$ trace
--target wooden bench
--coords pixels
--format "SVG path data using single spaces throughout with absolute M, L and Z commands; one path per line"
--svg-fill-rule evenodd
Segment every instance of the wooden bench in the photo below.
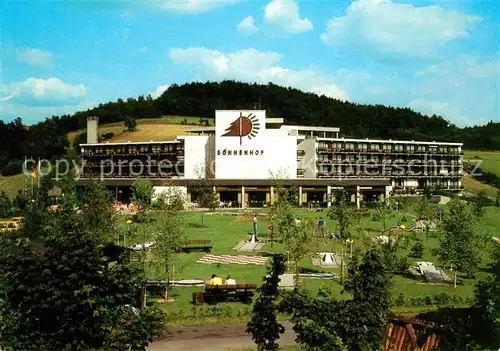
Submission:
M 203 294 L 203 301 L 209 304 L 214 304 L 220 302 L 239 301 L 248 304 L 252 302 L 252 297 L 255 295 L 253 290 L 257 289 L 257 285 L 253 284 L 237 284 L 235 285 L 206 285 L 205 290 Z
M 209 240 L 185 240 L 182 247 L 181 248 L 182 251 L 186 252 L 195 251 L 199 251 L 210 252 L 213 246 L 211 245 L 211 241 Z

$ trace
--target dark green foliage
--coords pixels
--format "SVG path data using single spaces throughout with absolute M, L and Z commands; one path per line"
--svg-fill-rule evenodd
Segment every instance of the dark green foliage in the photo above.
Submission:
M 88 350 L 95 349 L 118 350 L 143 350 L 163 326 L 163 317 L 156 312 L 148 310 L 140 311 L 131 308 L 136 302 L 136 290 L 144 284 L 145 277 L 141 263 L 132 261 L 129 250 L 110 244 L 110 219 L 92 217 L 110 214 L 108 196 L 99 185 L 89 186 L 81 199 L 76 195 L 74 182 L 68 177 L 61 182 L 63 193 L 57 211 L 47 212 L 47 198 L 42 189 L 33 189 L 33 195 L 24 210 L 25 223 L 21 230 L 0 236 L 0 289 L 2 296 L 0 304 L 0 347 L 17 350 Z
M 80 150 L 80 145 L 83 144 L 87 143 L 87 134 L 88 133 L 84 132 L 76 135 L 73 141 L 72 146 L 75 149 Z
M 417 240 L 411 250 L 409 254 L 409 257 L 418 258 L 422 258 L 424 249 L 424 247 L 421 241 L 419 240 Z
M 113 138 L 115 134 L 112 132 L 107 132 L 109 133 L 105 133 L 101 135 L 101 137 L 103 140 L 107 140 Z
M 132 132 L 136 130 L 137 123 L 135 118 L 131 117 L 126 117 L 124 121 L 124 124 L 127 129 L 126 130 L 130 132 Z
M 296 292 L 289 296 L 285 297 L 281 305 L 281 311 L 291 313 L 298 341 L 315 350 L 375 350 L 379 348 L 383 339 L 388 311 L 390 305 L 389 278 L 385 273 L 386 269 L 377 250 L 373 249 L 364 254 L 361 264 L 355 255 L 349 264 L 349 277 L 345 284 L 345 290 L 353 295 L 351 300 L 337 300 L 332 297 L 329 292 L 321 291 L 315 299 L 305 292 Z
M 469 304 L 473 303 L 472 307 L 462 308 L 453 308 L 449 307 L 441 308 L 436 311 L 419 314 L 416 318 L 432 322 L 444 326 L 444 330 L 440 334 L 440 338 L 439 345 L 441 350 L 448 351 L 462 350 L 466 351 L 487 350 L 496 350 L 500 344 L 500 250 L 497 246 L 490 269 L 491 274 L 488 278 L 477 283 L 475 291 L 475 301 L 460 301 L 459 296 L 453 295 L 447 297 L 442 295 L 440 299 L 444 306 Z M 397 300 L 403 300 L 399 296 Z
M 18 213 L 24 210 L 26 207 L 28 199 L 25 193 L 20 190 L 18 190 L 18 192 L 16 195 L 16 196 L 12 202 L 13 208 L 16 213 Z
M 15 175 L 21 173 L 22 169 L 23 161 L 19 159 L 11 159 L 13 160 L 9 160 L 7 164 L 1 169 L 1 175 L 4 176 L 8 176 Z
M 147 209 L 151 204 L 154 192 L 153 186 L 152 182 L 148 179 L 136 179 L 132 186 L 132 200 L 142 207 Z
M 256 344 L 261 346 L 263 351 L 279 350 L 279 344 L 276 342 L 284 331 L 284 327 L 277 321 L 278 306 L 276 301 L 278 297 L 278 284 L 280 280 L 279 276 L 285 272 L 285 259 L 283 255 L 274 255 L 272 264 L 268 268 L 268 276 L 264 278 L 264 282 L 258 290 L 260 294 L 253 308 L 252 318 L 247 325 L 247 332 L 252 334 L 252 337 Z
M 0 193 L 0 218 L 6 218 L 10 216 L 12 212 L 12 205 L 8 197 L 4 191 L 2 190 Z
M 484 322 L 484 326 L 491 336 L 492 345 L 496 344 L 496 346 L 500 345 L 500 248 L 497 244 L 494 256 L 493 261 L 490 265 L 490 275 L 487 279 L 479 281 L 476 286 L 475 295 L 476 300 L 475 305 L 477 307 Z
M 214 187 L 215 183 L 211 180 L 203 177 L 193 183 L 190 189 L 192 201 L 197 203 L 201 208 L 207 208 L 213 211 L 218 205 L 218 200 L 216 195 L 214 191 Z
M 500 189 L 498 190 L 497 190 L 496 194 L 495 205 L 496 207 L 500 207 Z
M 448 212 L 445 213 L 442 223 L 443 233 L 440 238 L 440 246 L 437 253 L 441 262 L 453 265 L 454 269 L 467 273 L 469 277 L 473 276 L 477 270 L 478 266 L 481 261 L 482 249 L 484 247 L 486 238 L 477 226 L 477 221 L 469 204 L 458 198 L 454 198 L 448 204 Z
M 476 217 L 482 217 L 485 211 L 484 207 L 492 205 L 492 202 L 488 197 L 485 190 L 481 190 L 479 193 L 475 194 L 475 196 L 469 200 L 472 204 L 472 208 L 473 212 Z

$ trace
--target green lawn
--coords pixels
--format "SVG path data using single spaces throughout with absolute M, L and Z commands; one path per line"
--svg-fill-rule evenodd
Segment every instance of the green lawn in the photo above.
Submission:
M 474 165 L 478 164 L 480 162 L 479 166 L 482 170 L 494 173 L 498 176 L 500 176 L 500 151 L 464 151 L 464 161 Z
M 244 220 L 239 216 L 235 216 L 206 213 L 204 221 L 206 228 L 201 230 L 201 212 L 184 213 L 185 233 L 186 239 L 207 239 L 212 241 L 213 247 L 212 254 L 241 254 L 232 249 L 239 241 L 247 239 L 252 227 L 251 216 Z M 191 303 L 193 291 L 203 291 L 203 287 L 173 287 L 172 294 L 176 301 L 162 305 L 168 312 L 173 324 L 200 324 L 220 322 L 221 318 L 225 321 L 238 321 L 247 320 L 252 307 L 236 303 L 224 303 L 213 306 L 194 307 Z M 249 283 L 260 284 L 266 272 L 266 266 L 246 265 L 201 264 L 196 262 L 205 253 L 180 253 L 175 255 L 174 263 L 175 269 L 174 279 L 209 279 L 212 273 L 225 278 L 229 273 L 240 283 Z M 393 279 L 392 293 L 395 297 L 401 293 L 408 297 L 420 297 L 443 293 L 465 297 L 472 297 L 475 281 L 459 275 L 459 285 L 456 289 L 446 285 L 430 285 L 405 276 L 395 275 Z M 379 234 L 383 223 L 373 221 L 371 217 L 363 217 L 352 229 L 362 237 L 356 240 L 354 246 L 360 248 L 365 247 L 371 236 Z M 302 279 L 302 283 L 306 289 L 315 292 L 321 287 L 326 287 L 339 297 L 348 297 L 341 294 L 342 286 L 334 279 Z M 500 208 L 489 207 L 481 222 L 482 229 L 490 235 L 498 235 Z M 426 239 L 424 233 L 416 234 L 423 241 L 425 248 L 423 260 L 431 261 L 439 265 L 436 257 L 432 254 L 431 250 L 438 247 L 438 234 L 434 234 Z M 339 268 L 326 268 L 313 265 L 310 257 L 301 261 L 302 269 L 323 272 L 339 272 Z M 406 257 L 414 243 L 414 234 L 408 234 L 409 245 L 402 246 L 398 252 L 398 257 Z M 340 251 L 337 243 L 319 241 L 320 250 Z M 284 246 L 280 244 L 265 244 L 263 251 L 268 252 L 284 252 Z M 387 227 L 397 225 L 405 214 L 401 211 L 387 221 Z M 397 307 L 398 312 L 432 309 L 436 306 L 420 307 L 413 308 Z M 126 239 L 126 245 L 138 243 L 149 238 L 136 238 L 132 235 Z M 262 217 L 258 225 L 259 231 L 267 231 L 268 221 Z M 316 218 L 320 216 L 326 217 L 326 213 L 302 212 L 300 216 L 308 216 Z M 405 225 L 410 229 L 413 209 L 409 208 Z M 336 221 L 327 220 L 327 231 L 335 231 Z M 141 224 L 127 224 L 122 220 L 120 233 L 127 232 L 127 226 L 137 226 Z M 150 270 L 150 279 L 160 277 Z M 150 302 L 154 301 L 154 292 L 152 292 Z M 479 273 L 478 278 L 484 275 L 483 271 Z M 409 259 L 410 262 L 418 259 Z

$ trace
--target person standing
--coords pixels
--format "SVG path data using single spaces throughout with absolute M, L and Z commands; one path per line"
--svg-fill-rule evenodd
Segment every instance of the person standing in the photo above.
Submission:
M 325 228 L 325 222 L 323 218 L 321 216 L 317 222 L 318 228 L 322 236 L 324 236 Z
M 255 238 L 255 241 L 258 241 L 257 223 L 257 214 L 254 214 L 253 221 L 253 234 Z

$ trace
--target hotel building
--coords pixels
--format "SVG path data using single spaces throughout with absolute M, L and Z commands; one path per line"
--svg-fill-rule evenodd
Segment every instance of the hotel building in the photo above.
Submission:
M 333 189 L 344 188 L 352 193 L 352 200 L 359 204 L 380 195 L 388 196 L 401 192 L 417 192 L 429 187 L 458 192 L 461 186 L 463 151 L 460 143 L 341 138 L 339 128 L 285 125 L 282 118 L 267 118 L 264 110 L 249 110 L 241 111 L 224 110 L 215 112 L 215 127 L 186 128 L 186 135 L 178 136 L 175 140 L 114 143 L 98 143 L 98 118 L 88 118 L 88 142 L 81 145 L 82 164 L 79 171 L 78 184 L 83 185 L 91 178 L 98 178 L 115 191 L 118 199 L 126 202 L 130 196 L 130 188 L 135 178 L 150 178 L 157 193 L 174 186 L 190 197 L 190 186 L 201 178 L 212 179 L 214 190 L 222 202 L 230 202 L 235 206 L 244 207 L 249 206 L 260 207 L 273 200 L 275 185 L 296 187 L 299 195 L 299 203 L 303 205 L 312 203 L 321 206 L 327 206 Z M 160 129 L 169 125 L 158 125 Z

